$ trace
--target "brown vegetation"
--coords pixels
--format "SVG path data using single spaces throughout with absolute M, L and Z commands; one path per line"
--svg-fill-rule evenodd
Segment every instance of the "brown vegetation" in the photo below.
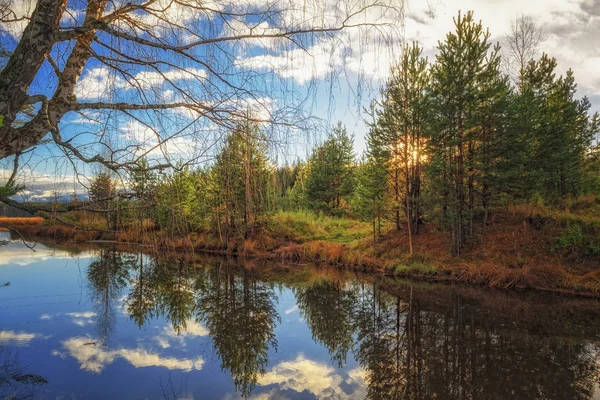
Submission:
M 560 212 L 522 206 L 496 210 L 488 225 L 478 227 L 478 242 L 469 245 L 458 258 L 448 254 L 450 246 L 448 235 L 433 225 L 425 225 L 413 239 L 413 255 L 409 251 L 409 239 L 405 231 L 398 232 L 391 226 L 387 227 L 377 245 L 373 246 L 368 230 L 359 223 L 348 220 L 331 221 L 320 219 L 318 224 L 307 222 L 308 215 L 276 215 L 273 219 L 276 223 L 266 226 L 250 238 L 226 242 L 210 232 L 196 232 L 178 237 L 145 225 L 129 230 L 116 233 L 99 230 L 83 230 L 47 221 L 14 221 L 11 225 L 25 235 L 62 241 L 81 242 L 99 240 L 109 240 L 124 244 L 142 244 L 154 250 L 190 253 L 199 252 L 269 258 L 295 263 L 309 262 L 327 266 L 380 273 L 434 281 L 466 283 L 504 289 L 527 289 L 600 294 L 600 256 L 589 254 L 583 246 L 556 250 L 555 245 L 573 221 L 581 223 L 584 234 L 595 242 L 600 236 L 597 221 L 587 218 L 577 219 L 579 214 L 568 214 L 568 220 Z M 587 208 L 579 203 L 578 208 L 587 212 Z
M 0 217 L 0 231 L 8 231 L 10 227 L 17 226 L 25 226 L 38 225 L 44 222 L 44 218 L 38 217 Z

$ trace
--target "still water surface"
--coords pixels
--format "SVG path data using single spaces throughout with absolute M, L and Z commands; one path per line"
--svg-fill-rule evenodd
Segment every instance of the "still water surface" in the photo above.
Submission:
M 0 398 L 69 399 L 438 399 L 599 399 L 600 365 L 600 307 L 598 302 L 543 296 L 530 296 L 384 280 L 303 266 L 293 268 L 220 259 L 197 259 L 193 262 L 171 258 L 155 259 L 143 254 L 127 253 L 108 248 L 79 251 L 50 248 L 37 243 L 34 254 L 17 240 L 0 248 L 0 286 L 0 313 Z

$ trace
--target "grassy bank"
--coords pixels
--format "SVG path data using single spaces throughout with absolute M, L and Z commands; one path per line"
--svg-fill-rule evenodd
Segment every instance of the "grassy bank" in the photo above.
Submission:
M 249 239 L 228 241 L 208 232 L 197 232 L 179 236 L 156 230 L 147 224 L 116 233 L 103 230 L 99 221 L 91 221 L 85 230 L 48 220 L 34 223 L 0 220 L 0 225 L 13 227 L 25 236 L 40 240 L 49 238 L 57 242 L 110 240 L 125 244 L 144 244 L 153 249 L 176 251 L 199 252 L 273 258 L 296 263 L 310 262 L 330 266 L 433 281 L 458 282 L 507 289 L 535 289 L 600 295 L 600 201 L 594 197 L 572 204 L 570 209 L 559 210 L 528 205 L 496 209 L 488 226 L 478 225 L 477 230 L 477 241 L 469 245 L 459 257 L 450 256 L 450 235 L 431 224 L 425 224 L 419 234 L 414 236 L 413 255 L 409 254 L 408 238 L 404 231 L 397 231 L 390 225 L 384 225 L 380 240 L 373 246 L 370 224 L 350 219 L 341 219 L 301 212 L 281 212 L 271 216 L 268 222 Z

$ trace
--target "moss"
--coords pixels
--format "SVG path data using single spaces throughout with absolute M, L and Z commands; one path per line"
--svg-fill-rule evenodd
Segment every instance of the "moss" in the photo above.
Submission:
M 408 265 L 403 264 L 399 265 L 395 268 L 395 273 L 401 275 L 413 274 L 434 275 L 439 272 L 439 268 L 433 264 L 417 263 L 408 264 Z

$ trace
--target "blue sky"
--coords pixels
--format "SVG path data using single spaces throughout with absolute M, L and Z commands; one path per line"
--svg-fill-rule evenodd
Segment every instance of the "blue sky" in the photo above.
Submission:
M 511 21 L 521 15 L 530 15 L 544 28 L 545 38 L 541 48 L 559 61 L 559 74 L 572 67 L 579 86 L 579 95 L 589 97 L 595 111 L 600 109 L 600 38 L 600 2 L 587 0 L 532 0 L 528 2 L 487 0 L 428 0 L 403 3 L 404 19 L 389 11 L 372 10 L 355 17 L 355 22 L 391 23 L 394 27 L 381 30 L 367 29 L 350 29 L 342 33 L 299 37 L 299 44 L 279 39 L 252 40 L 195 49 L 193 55 L 209 62 L 204 65 L 181 58 L 161 58 L 155 54 L 147 55 L 164 61 L 158 70 L 122 64 L 120 69 L 113 69 L 95 59 L 89 61 L 78 84 L 77 97 L 80 102 L 90 101 L 169 102 L 189 101 L 218 106 L 224 109 L 242 108 L 261 118 L 302 123 L 305 129 L 293 131 L 279 127 L 271 131 L 275 144 L 273 154 L 278 163 L 304 157 L 326 132 L 327 127 L 340 119 L 354 135 L 357 155 L 364 151 L 365 117 L 360 111 L 379 95 L 379 88 L 385 80 L 391 64 L 400 53 L 403 42 L 419 41 L 430 60 L 434 61 L 437 44 L 453 26 L 452 18 L 460 11 L 474 10 L 475 16 L 491 29 L 492 40 L 502 42 L 509 31 Z M 87 154 L 101 153 L 102 146 L 128 149 L 115 154 L 124 161 L 144 154 L 157 162 L 166 158 L 172 162 L 193 159 L 200 163 L 210 162 L 224 129 L 184 108 L 163 113 L 141 112 L 133 116 L 115 113 L 88 112 L 83 115 L 71 113 L 60 123 L 63 137 L 70 138 Z M 330 0 L 277 0 L 276 14 L 258 21 L 255 17 L 222 20 L 215 12 L 198 15 L 174 6 L 166 8 L 160 15 L 138 15 L 160 38 L 172 43 L 192 42 L 199 37 L 220 37 L 245 33 L 271 33 L 277 31 L 276 25 L 289 27 L 330 26 L 339 23 L 345 12 L 341 2 Z M 25 160 L 19 179 L 31 188 L 27 195 L 46 196 L 53 191 L 85 191 L 86 179 L 97 168 L 78 162 L 72 163 L 53 145 L 41 146 Z M 30 91 L 51 95 L 57 79 L 49 65 L 45 65 Z M 14 46 L 23 28 L 22 24 L 2 25 L 1 40 L 6 47 Z M 68 15 L 63 18 L 63 26 L 73 26 L 80 22 L 85 1 L 71 0 Z M 216 1 L 214 6 L 256 10 L 265 4 L 255 0 L 241 0 L 228 5 Z M 16 0 L 15 12 L 27 15 L 32 11 L 35 0 Z M 213 68 L 231 84 L 243 87 L 247 92 L 239 92 L 215 78 L 208 67 Z M 187 29 L 176 33 L 168 32 L 163 23 L 166 19 Z M 54 48 L 53 55 L 60 66 L 69 46 Z M 109 47 L 97 45 L 94 49 L 102 56 L 110 55 Z M 7 176 L 11 160 L 2 160 L 0 166 L 4 169 L 0 176 Z M 388 0 L 389 5 L 400 7 L 400 0 Z M 108 35 L 101 35 L 100 40 L 111 43 Z M 315 118 L 307 122 L 303 120 L 307 115 Z M 295 113 L 300 104 L 302 113 Z

